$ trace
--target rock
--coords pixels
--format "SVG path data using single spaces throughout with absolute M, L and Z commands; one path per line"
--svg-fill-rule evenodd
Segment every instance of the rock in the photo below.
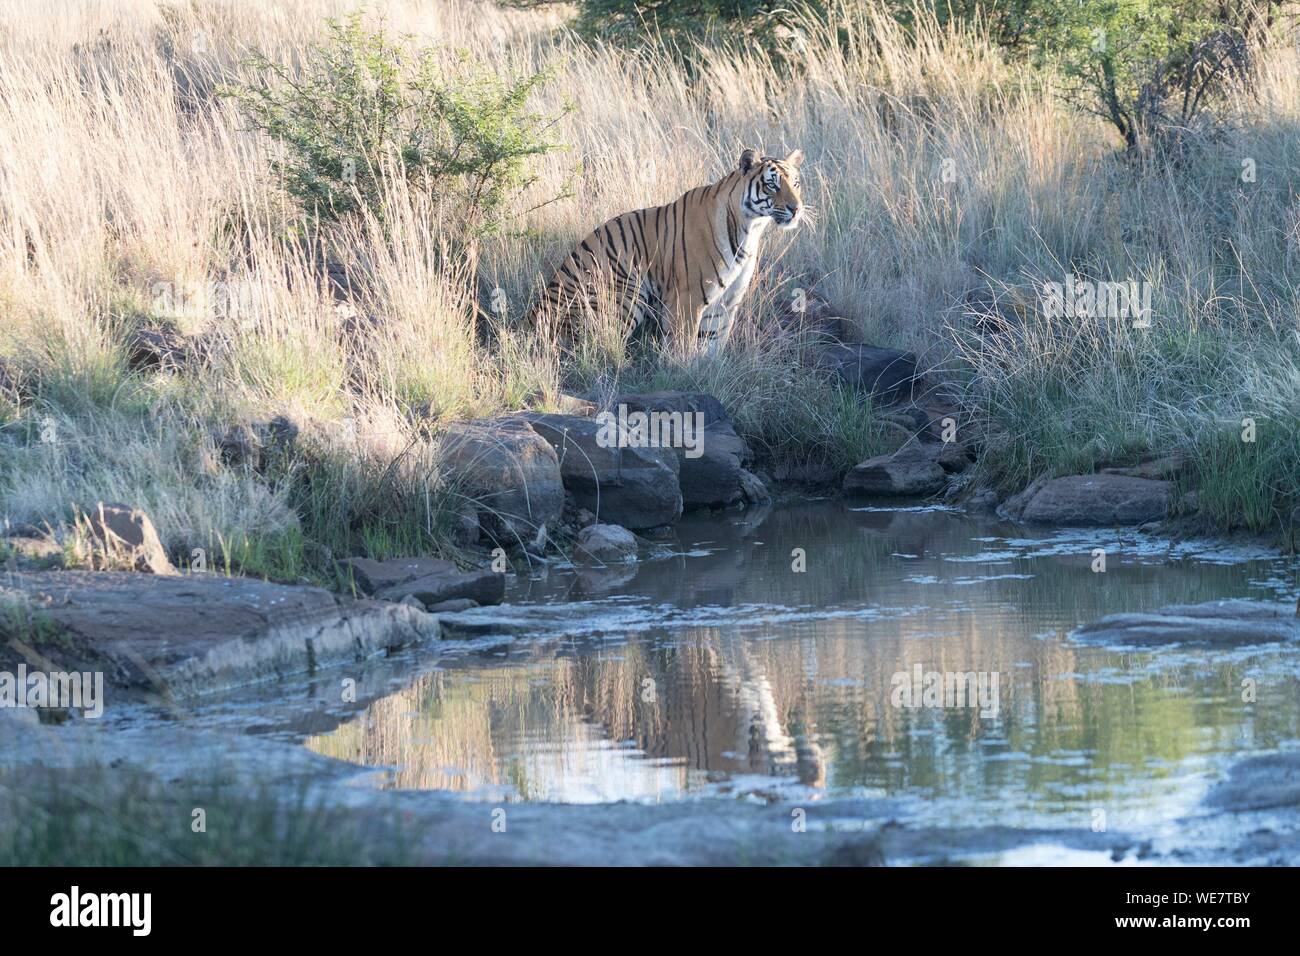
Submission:
M 626 433 L 597 419 L 524 412 L 520 417 L 554 449 L 565 491 L 572 495 L 577 506 L 591 511 L 599 520 L 637 530 L 672 523 L 683 513 L 683 498 L 678 476 L 678 456 L 672 448 L 631 447 Z M 608 440 L 613 429 L 614 441 Z
M 87 516 L 87 525 L 98 557 L 112 561 L 122 561 L 139 571 L 162 575 L 177 574 L 147 513 L 128 505 L 99 503 Z
M 448 614 L 457 613 L 480 606 L 476 601 L 466 598 L 459 598 L 438 602 L 425 608 L 431 614 Z
M 217 445 L 222 462 L 227 465 L 235 467 L 247 466 L 256 470 L 260 468 L 262 444 L 260 437 L 252 426 L 242 423 L 229 426 L 218 438 Z
M 963 471 L 971 464 L 973 458 L 966 445 L 955 441 L 926 444 L 921 446 L 945 472 L 951 474 Z
M 577 536 L 574 554 L 578 560 L 603 564 L 625 563 L 636 560 L 638 547 L 635 536 L 625 528 L 614 524 L 594 524 L 582 529 Z
M 1124 467 L 1102 467 L 1099 473 L 1151 479 L 1167 479 L 1175 477 L 1182 473 L 1187 467 L 1187 455 L 1180 450 L 1167 455 L 1147 457 L 1136 465 Z
M 916 376 L 916 356 L 910 352 L 861 344 L 847 344 L 839 343 L 818 348 L 813 357 L 813 366 L 831 371 L 856 389 L 868 393 L 885 402 L 894 402 L 910 397 Z
M 460 571 L 451 561 L 426 557 L 401 558 L 381 561 L 360 557 L 352 557 L 339 562 L 340 568 L 351 576 L 363 593 L 385 600 L 400 602 L 413 596 L 426 606 L 457 599 L 468 599 L 483 605 L 500 603 L 504 597 L 505 575 L 489 570 Z
M 533 541 L 540 528 L 554 524 L 560 517 L 564 503 L 564 486 L 556 450 L 521 417 L 459 422 L 448 427 L 440 445 L 444 473 L 459 491 L 474 501 L 481 531 L 491 540 L 504 546 Z
M 1127 613 L 1110 615 L 1077 629 L 1072 636 L 1087 642 L 1129 645 L 1150 645 L 1172 643 L 1204 644 L 1222 646 L 1266 643 L 1300 639 L 1300 622 L 1291 603 L 1242 600 L 1222 600 L 1193 605 L 1176 605 L 1165 607 L 1151 613 Z
M 742 468 L 740 475 L 741 491 L 746 501 L 751 504 L 758 504 L 771 501 L 771 495 L 766 485 L 760 477 Z
M 1239 761 L 1230 768 L 1227 780 L 1220 782 L 1210 790 L 1204 801 L 1209 807 L 1237 812 L 1282 809 L 1294 810 L 1300 803 L 1300 751 L 1284 751 L 1280 753 L 1255 756 Z
M 1036 480 L 1024 491 L 1008 500 L 998 512 L 1004 517 L 1016 521 L 1076 527 L 1134 525 L 1165 518 L 1169 508 L 1171 485 L 1166 481 L 1111 474 L 1098 474 Z
M 672 447 L 678 457 L 678 469 L 684 509 L 725 506 L 743 499 L 742 470 L 751 457 L 746 443 L 737 435 L 721 402 L 708 394 L 674 391 L 624 395 L 617 398 L 612 413 L 643 414 L 665 413 L 683 416 L 682 434 L 692 436 L 690 449 L 683 444 Z
M 595 415 L 600 408 L 595 402 L 562 392 L 556 404 L 561 414 L 590 417 Z
M 19 568 L 38 570 L 63 566 L 64 550 L 60 542 L 52 536 L 31 528 L 31 533 L 27 533 L 29 526 L 20 534 L 9 534 L 0 539 L 0 557 L 10 560 Z
M 998 494 L 991 489 L 984 489 L 974 493 L 964 504 L 967 511 L 976 514 L 990 514 L 996 511 L 998 503 Z
M 59 637 L 36 648 L 62 669 L 101 670 L 114 686 L 178 696 L 200 694 L 359 659 L 419 641 L 438 638 L 437 619 L 408 606 L 344 599 L 322 588 L 279 585 L 253 579 L 212 575 L 160 576 L 108 571 L 44 571 L 6 575 L 3 584 L 37 606 L 59 631 Z
M 946 485 L 947 473 L 936 459 L 938 454 L 936 447 L 910 443 L 897 452 L 869 459 L 854 467 L 844 478 L 843 490 L 849 494 L 869 496 L 927 496 L 939 493 Z
M 189 347 L 185 336 L 173 330 L 161 327 L 148 327 L 138 329 L 131 333 L 126 343 L 128 366 L 135 372 L 154 370 L 168 372 L 178 371 L 184 367 L 188 359 Z
M 615 399 L 613 411 L 617 413 L 618 405 L 624 406 L 629 414 L 633 412 L 672 412 L 702 416 L 703 427 L 721 423 L 731 425 L 731 419 L 722 403 L 714 397 L 707 394 L 672 390 L 666 390 L 648 393 L 635 393 L 620 395 Z
M 406 594 L 398 603 L 404 605 L 410 606 L 418 610 L 423 611 L 427 610 L 424 604 L 418 598 L 411 594 Z
M 797 333 L 810 333 L 832 340 L 847 340 L 855 334 L 854 324 L 846 317 L 837 313 L 831 302 L 823 295 L 815 290 L 806 288 L 796 279 L 790 295 L 779 297 L 775 304 L 777 308 L 777 319 L 783 329 Z
M 301 426 L 287 415 L 281 414 L 275 416 L 263 423 L 259 423 L 255 427 L 264 444 L 275 447 L 288 448 L 296 442 L 301 433 Z

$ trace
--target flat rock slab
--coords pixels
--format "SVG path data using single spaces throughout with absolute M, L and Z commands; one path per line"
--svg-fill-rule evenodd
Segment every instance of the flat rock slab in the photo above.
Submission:
M 460 571 L 452 561 L 427 557 L 400 558 L 381 561 L 359 557 L 341 561 L 340 566 L 351 573 L 359 589 L 382 600 L 399 601 L 411 594 L 426 604 L 438 604 L 448 601 L 467 599 L 479 605 L 498 604 L 504 598 L 505 574 L 483 569 Z
M 1011 520 L 1065 527 L 1094 527 L 1136 525 L 1165 518 L 1168 513 L 1172 485 L 1169 481 L 1115 474 L 1093 474 L 1037 480 L 1024 491 L 1008 500 L 1000 512 Z
M 177 697 L 210 692 L 359 659 L 441 635 L 437 619 L 409 606 L 347 599 L 320 588 L 279 585 L 253 579 L 207 575 L 159 576 L 126 572 L 48 571 L 12 574 L 3 579 L 3 590 L 28 602 L 52 627 L 38 629 L 18 639 L 59 669 L 102 669 L 109 684 Z
M 1128 613 L 1111 615 L 1077 629 L 1072 636 L 1090 642 L 1127 645 L 1153 645 L 1180 643 L 1233 646 L 1294 640 L 1300 638 L 1300 624 L 1294 604 L 1237 600 L 1225 600 L 1193 605 L 1174 605 L 1149 613 Z

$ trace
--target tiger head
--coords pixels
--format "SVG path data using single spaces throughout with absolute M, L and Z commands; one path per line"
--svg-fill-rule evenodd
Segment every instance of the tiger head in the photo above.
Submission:
M 740 174 L 748 176 L 742 206 L 753 217 L 770 217 L 783 229 L 795 229 L 804 218 L 799 169 L 804 159 L 803 151 L 797 149 L 784 159 L 762 156 L 754 149 L 745 149 L 741 155 L 738 163 Z

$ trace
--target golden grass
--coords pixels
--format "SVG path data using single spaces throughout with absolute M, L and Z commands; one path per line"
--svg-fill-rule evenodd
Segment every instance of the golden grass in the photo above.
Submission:
M 37 401 L 21 409 L 0 464 L 0 517 L 65 521 L 70 507 L 112 497 L 148 507 L 173 548 L 261 533 L 296 533 L 302 518 L 285 485 L 246 473 L 205 471 L 212 428 L 286 411 L 320 420 L 385 423 L 347 446 L 359 460 L 425 441 L 424 421 L 556 401 L 564 380 L 559 354 L 514 328 L 551 266 L 577 237 L 616 212 L 666 201 L 728 170 L 744 145 L 808 152 L 805 189 L 819 214 L 817 228 L 769 241 L 754 300 L 731 347 L 715 362 L 665 353 L 661 370 L 607 370 L 605 389 L 668 380 L 715 386 L 772 449 L 795 448 L 810 435 L 830 448 L 841 430 L 868 428 L 823 391 L 801 393 L 796 351 L 774 346 L 754 325 L 761 299 L 814 283 L 873 342 L 910 348 L 969 384 L 970 413 L 1014 451 L 997 480 L 1013 483 L 1070 458 L 1033 446 L 1043 438 L 1019 416 L 1057 416 L 1061 443 L 1078 442 L 1069 390 L 1079 384 L 1095 418 L 1128 414 L 1139 444 L 1197 443 L 1210 416 L 1266 396 L 1285 409 L 1269 383 L 1295 322 L 1300 216 L 1293 189 L 1300 176 L 1300 60 L 1294 45 L 1280 44 L 1261 65 L 1253 93 L 1236 92 L 1222 108 L 1230 123 L 1189 172 L 1137 176 L 1114 161 L 1115 136 L 1051 95 L 1051 78 L 1009 64 L 978 29 L 922 24 L 913 40 L 872 3 L 850 4 L 836 22 L 805 24 L 799 76 L 783 80 L 760 53 L 698 52 L 695 77 L 666 55 L 586 48 L 561 29 L 565 11 L 513 12 L 479 0 L 370 3 L 369 18 L 454 56 L 463 49 L 496 72 L 551 69 L 539 109 L 576 104 L 555 132 L 568 149 L 542 158 L 532 200 L 574 187 L 573 198 L 543 207 L 482 247 L 476 273 L 446 267 L 441 245 L 450 212 L 416 195 L 396 195 L 392 222 L 354 221 L 334 247 L 347 268 L 365 279 L 353 301 L 340 303 L 292 226 L 294 215 L 269 165 L 272 148 L 216 90 L 246 77 L 249 51 L 296 63 L 325 23 L 354 5 L 336 0 L 157 2 L 153 0 L 66 0 L 55 15 L 43 0 L 10 0 L 0 21 L 0 356 L 41 384 Z M 1154 281 L 1164 324 L 1159 349 L 1094 328 L 1090 348 L 1118 364 L 1054 379 L 1055 332 L 1041 327 L 1001 349 L 970 345 L 967 294 L 989 286 L 1030 286 L 1068 270 Z M 1169 388 L 1147 397 L 1122 362 L 1167 361 L 1171 341 L 1205 332 L 1232 354 L 1261 327 L 1269 333 L 1240 383 L 1201 382 L 1205 408 L 1192 429 L 1169 412 L 1181 399 Z M 131 329 L 164 319 L 212 344 L 199 369 L 181 385 L 126 374 L 124 343 Z M 507 304 L 489 348 L 474 334 L 496 289 Z M 41 445 L 37 422 L 56 419 L 64 446 Z M 1259 181 L 1247 190 L 1237 177 L 1245 157 L 1258 163 Z M 1104 437 L 1097 459 L 1125 445 Z

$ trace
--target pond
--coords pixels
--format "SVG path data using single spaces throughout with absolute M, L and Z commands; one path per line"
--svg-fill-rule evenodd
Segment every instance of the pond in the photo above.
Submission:
M 1295 566 L 1275 554 L 1207 541 L 1173 543 L 1134 531 L 1078 530 L 1039 533 L 941 508 L 867 508 L 828 499 L 753 512 L 686 516 L 640 565 L 604 570 L 555 569 L 514 580 L 506 601 L 535 613 L 532 639 L 447 648 L 434 664 L 342 723 L 305 740 L 313 751 L 374 768 L 377 787 L 453 790 L 472 800 L 577 802 L 878 796 L 896 799 L 912 819 L 943 825 L 1096 826 L 1155 832 L 1193 809 L 1209 781 L 1232 760 L 1300 738 L 1300 646 L 1276 645 L 1221 650 L 1176 646 L 1139 650 L 1086 646 L 1069 637 L 1071 629 L 1109 613 L 1230 597 L 1295 598 Z M 487 620 L 516 613 L 506 608 L 469 612 Z

